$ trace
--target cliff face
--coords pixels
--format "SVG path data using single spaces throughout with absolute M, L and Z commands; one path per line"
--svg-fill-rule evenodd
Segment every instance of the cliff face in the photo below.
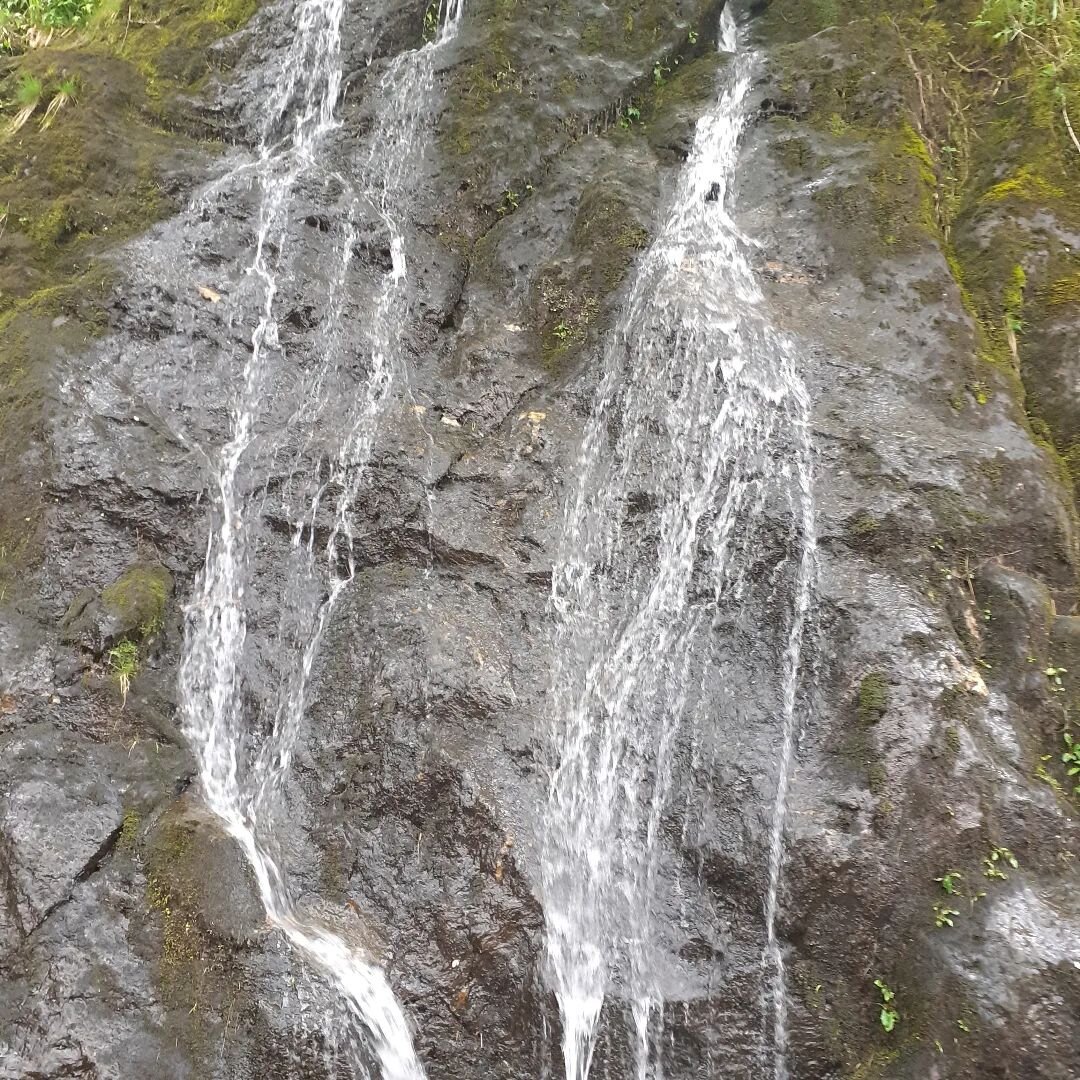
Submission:
M 811 404 L 820 568 L 803 677 L 806 719 L 792 785 L 780 932 L 788 960 L 794 1078 L 1071 1077 L 1080 1073 L 1073 1023 L 1079 1004 L 1076 799 L 1060 759 L 1080 676 L 1073 479 L 1078 229 L 1073 194 L 1080 163 L 1058 111 L 1041 110 L 1017 58 L 970 38 L 971 5 L 776 3 L 749 10 L 748 41 L 761 52 L 733 201 L 775 324 L 798 343 Z M 184 611 L 207 552 L 209 464 L 225 442 L 258 308 L 250 266 L 261 191 L 245 181 L 297 13 L 290 7 L 250 10 L 143 9 L 105 38 L 64 38 L 8 66 L 79 71 L 84 94 L 43 132 L 34 123 L 4 142 L 0 386 L 0 882 L 0 1077 L 324 1077 L 351 1075 L 357 1058 L 320 1021 L 345 1006 L 271 928 L 244 858 L 205 808 L 177 708 Z M 300 905 L 388 971 L 430 1078 L 561 1076 L 559 1014 L 546 980 L 539 864 L 551 753 L 551 573 L 581 436 L 600 378 L 601 352 L 727 63 L 714 49 L 721 4 L 476 2 L 437 61 L 423 107 L 427 152 L 410 166 L 404 235 L 412 294 L 396 338 L 406 370 L 392 388 L 350 516 L 355 575 L 337 601 L 319 651 L 275 837 Z M 369 182 L 382 101 L 396 58 L 433 35 L 430 10 L 418 4 L 346 12 L 340 126 L 292 197 L 280 247 L 290 261 L 274 306 L 274 373 L 243 484 L 262 499 L 251 526 L 244 707 L 265 731 L 297 644 L 283 618 L 296 604 L 290 494 L 323 464 L 371 365 L 372 310 L 396 255 Z M 782 658 L 771 603 L 742 614 L 754 663 L 703 726 L 705 745 L 676 748 L 674 804 L 696 806 L 692 824 L 672 808 L 660 828 L 664 953 L 671 965 L 664 1075 L 772 1076 L 760 963 L 778 728 L 769 702 Z M 594 1076 L 631 1076 L 633 1048 L 617 986 L 602 1020 Z M 327 370 L 317 424 L 304 428 L 314 374 Z M 657 492 L 639 492 L 635 528 L 651 529 Z M 309 526 L 322 543 L 334 525 L 324 509 Z

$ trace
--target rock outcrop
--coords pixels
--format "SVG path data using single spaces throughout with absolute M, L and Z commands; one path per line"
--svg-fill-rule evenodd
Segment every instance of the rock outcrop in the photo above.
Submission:
M 800 343 L 812 406 L 821 563 L 781 916 L 792 994 L 791 1073 L 798 1080 L 1079 1076 L 1080 936 L 1076 798 L 1059 759 L 1080 692 L 1076 514 L 1070 469 L 1076 441 L 1076 162 L 1029 152 L 1020 105 L 1003 106 L 997 137 L 949 151 L 950 99 L 980 91 L 980 80 L 942 59 L 971 7 L 775 2 L 749 11 L 748 38 L 762 54 L 734 204 L 777 323 Z M 467 3 L 462 29 L 439 70 L 431 136 L 407 226 L 416 316 L 401 327 L 410 369 L 396 387 L 352 514 L 357 572 L 336 609 L 319 656 L 279 841 L 300 902 L 387 969 L 431 1080 L 561 1076 L 558 1011 L 545 978 L 538 862 L 549 763 L 550 581 L 565 494 L 598 375 L 598 354 L 726 62 L 713 49 L 722 2 Z M 257 891 L 238 848 L 202 810 L 175 702 L 185 603 L 206 554 L 206 458 L 227 438 L 229 396 L 248 342 L 242 268 L 252 237 L 252 194 L 239 186 L 195 212 L 180 207 L 243 160 L 293 12 L 269 7 L 224 41 L 252 12 L 172 6 L 133 28 L 147 60 L 61 41 L 51 63 L 108 66 L 109 95 L 0 150 L 23 170 L 17 185 L 61 184 L 69 138 L 85 152 L 79 202 L 62 189 L 4 232 L 0 343 L 0 1078 L 345 1076 L 317 1017 L 342 1006 L 262 920 Z M 686 748 L 677 761 L 678 784 L 708 790 L 692 831 L 665 820 L 663 867 L 686 900 L 664 943 L 687 976 L 667 1001 L 671 1076 L 764 1077 L 761 957 L 776 719 L 740 687 L 746 708 L 713 718 L 707 777 Z M 278 300 L 288 386 L 267 425 L 286 422 L 329 309 L 319 263 L 352 229 L 356 298 L 378 281 L 391 259 L 377 209 L 336 201 L 314 183 L 299 194 L 287 235 L 299 273 Z M 341 130 L 327 149 L 327 172 L 352 170 L 371 123 L 379 75 L 399 52 L 423 43 L 426 10 L 418 3 L 346 17 Z M 252 694 L 272 680 L 283 562 L 258 567 L 249 630 Z M 593 1075 L 627 1077 L 631 1049 L 616 999 L 606 1019 Z M 291 527 L 269 497 L 252 545 L 261 553 L 287 552 Z M 109 201 L 116 218 L 95 226 L 112 183 L 127 191 L 143 169 L 153 205 Z M 343 341 L 363 343 L 364 305 L 350 301 L 339 313 Z M 275 461 L 245 482 L 280 492 L 289 476 Z M 895 994 L 896 1026 L 883 1030 L 879 982 Z M 105 248 L 106 223 L 128 242 Z

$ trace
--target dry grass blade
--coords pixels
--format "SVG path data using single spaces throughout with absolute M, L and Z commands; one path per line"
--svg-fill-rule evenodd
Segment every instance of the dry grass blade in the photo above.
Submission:
M 5 134 L 9 136 L 13 135 L 21 129 L 29 120 L 36 109 L 36 105 L 25 106 L 17 112 L 5 130 Z
M 25 32 L 24 39 L 27 47 L 32 50 L 46 47 L 51 42 L 54 32 L 51 28 L 48 29 L 36 27 L 31 27 Z
M 60 110 L 68 104 L 76 102 L 78 88 L 75 78 L 66 78 L 60 85 L 57 92 L 50 101 L 39 126 L 40 130 L 44 131 L 50 126 Z

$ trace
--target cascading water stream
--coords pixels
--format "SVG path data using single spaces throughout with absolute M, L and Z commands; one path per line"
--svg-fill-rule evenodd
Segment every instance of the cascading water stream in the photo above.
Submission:
M 657 1051 L 665 1001 L 653 919 L 660 896 L 659 842 L 684 725 L 711 723 L 716 705 L 709 689 L 739 650 L 724 636 L 758 594 L 783 595 L 787 611 L 781 640 L 774 646 L 776 685 L 769 688 L 780 758 L 770 837 L 763 959 L 772 1007 L 772 1062 L 777 1080 L 787 1076 L 783 953 L 776 931 L 788 790 L 798 729 L 799 672 L 816 566 L 808 397 L 799 375 L 796 347 L 772 325 L 742 237 L 727 211 L 756 56 L 739 49 L 736 22 L 725 10 L 719 47 L 731 55 L 720 101 L 700 121 L 667 218 L 639 266 L 624 313 L 606 345 L 602 378 L 584 435 L 553 577 L 552 605 L 557 621 L 552 703 L 554 766 L 549 792 L 542 877 L 551 980 L 561 1010 L 566 1080 L 586 1080 L 605 997 L 617 986 L 630 1007 L 639 1078 L 661 1075 Z
M 303 719 L 311 673 L 335 604 L 355 573 L 350 515 L 394 380 L 401 374 L 400 327 L 409 305 L 405 228 L 409 180 L 422 155 L 424 120 L 433 88 L 436 54 L 455 36 L 462 0 L 444 0 L 437 38 L 419 49 L 398 55 L 388 66 L 380 82 L 370 150 L 354 178 L 333 177 L 348 188 L 349 209 L 370 206 L 388 232 L 392 264 L 379 287 L 367 329 L 370 359 L 359 386 L 335 386 L 341 359 L 340 319 L 355 235 L 348 224 L 327 289 L 330 301 L 319 332 L 318 355 L 292 423 L 279 433 L 264 430 L 280 355 L 275 300 L 291 269 L 285 253 L 290 212 L 300 182 L 319 172 L 324 142 L 339 125 L 335 115 L 342 80 L 341 27 L 347 0 L 303 0 L 281 77 L 269 102 L 257 161 L 236 171 L 252 175 L 261 192 L 255 248 L 248 274 L 258 287 L 259 311 L 232 416 L 231 432 L 216 465 L 215 523 L 209 535 L 205 565 L 188 608 L 180 684 L 184 728 L 195 753 L 205 801 L 242 848 L 251 864 L 269 922 L 336 987 L 349 1011 L 367 1033 L 385 1080 L 419 1080 L 423 1075 L 404 1016 L 381 969 L 358 956 L 342 936 L 299 907 L 290 887 L 274 835 L 274 817 Z M 334 405 L 337 442 L 313 470 L 314 481 L 286 491 L 284 508 L 294 526 L 277 642 L 284 667 L 266 710 L 253 710 L 245 697 L 242 661 L 248 629 L 247 592 L 253 588 L 247 532 L 260 509 L 259 478 L 245 481 L 252 457 L 267 461 L 285 449 L 287 429 L 316 427 Z M 317 525 L 329 512 L 324 541 L 316 548 Z

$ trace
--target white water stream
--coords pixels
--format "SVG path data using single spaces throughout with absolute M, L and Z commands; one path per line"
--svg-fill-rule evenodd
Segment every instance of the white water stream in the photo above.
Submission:
M 265 478 L 246 479 L 245 468 L 261 440 L 275 453 L 274 435 L 259 430 L 273 396 L 272 374 L 280 370 L 277 298 L 292 269 L 286 254 L 290 217 L 301 182 L 319 173 L 327 139 L 339 125 L 336 114 L 342 79 L 341 28 L 347 0 L 302 0 L 284 68 L 268 104 L 258 160 L 240 170 L 252 174 L 260 192 L 256 241 L 248 273 L 258 285 L 260 308 L 233 408 L 231 432 L 216 464 L 214 521 L 208 541 L 205 565 L 188 608 L 180 687 L 184 729 L 195 753 L 204 800 L 246 852 L 270 923 L 329 980 L 366 1033 L 385 1080 L 419 1080 L 424 1073 L 414 1052 L 408 1024 L 382 970 L 359 954 L 340 934 L 297 904 L 273 832 L 284 783 L 302 726 L 312 670 L 336 601 L 353 577 L 351 512 L 394 381 L 402 372 L 400 325 L 410 302 L 405 227 L 410 182 L 424 149 L 437 53 L 454 37 L 460 17 L 462 0 L 445 0 L 435 40 L 390 62 L 375 93 L 378 107 L 366 157 L 353 177 L 344 178 L 352 205 L 373 208 L 387 230 L 392 261 L 367 320 L 369 359 L 360 387 L 336 385 L 342 346 L 338 329 L 355 236 L 347 225 L 327 284 L 328 308 L 318 330 L 317 363 L 308 375 L 294 424 L 311 430 L 333 410 L 333 448 L 314 470 L 316 482 L 286 492 L 286 508 L 293 523 L 292 547 L 276 645 L 283 669 L 268 706 L 253 710 L 245 697 L 243 658 L 248 628 L 248 591 L 252 585 L 248 536 Z M 327 519 L 329 524 L 316 548 L 317 522 Z M 357 1075 L 366 1075 L 365 1063 L 356 1061 Z
M 553 772 L 548 800 L 542 879 L 551 981 L 561 1009 L 566 1080 L 584 1080 L 589 1075 L 604 1001 L 615 991 L 628 1007 L 640 1078 L 661 1076 L 660 1045 L 665 1000 L 654 918 L 661 901 L 660 834 L 673 810 L 668 800 L 685 724 L 717 722 L 703 689 L 722 646 L 739 651 L 723 634 L 764 576 L 784 618 L 776 642 L 774 671 L 746 673 L 748 680 L 772 677 L 777 777 L 769 841 L 763 960 L 772 1035 L 762 1052 L 777 1080 L 788 1077 L 783 949 L 777 935 L 788 792 L 797 736 L 800 663 L 816 568 L 808 402 L 795 345 L 774 327 L 748 257 L 751 245 L 731 220 L 729 203 L 756 56 L 739 48 L 737 24 L 725 10 L 720 48 L 730 56 L 719 101 L 700 121 L 668 215 L 640 265 L 624 313 L 606 345 L 603 375 L 585 431 L 553 576 L 552 604 L 557 620 L 552 701 Z M 775 565 L 759 568 L 778 532 L 783 534 Z

